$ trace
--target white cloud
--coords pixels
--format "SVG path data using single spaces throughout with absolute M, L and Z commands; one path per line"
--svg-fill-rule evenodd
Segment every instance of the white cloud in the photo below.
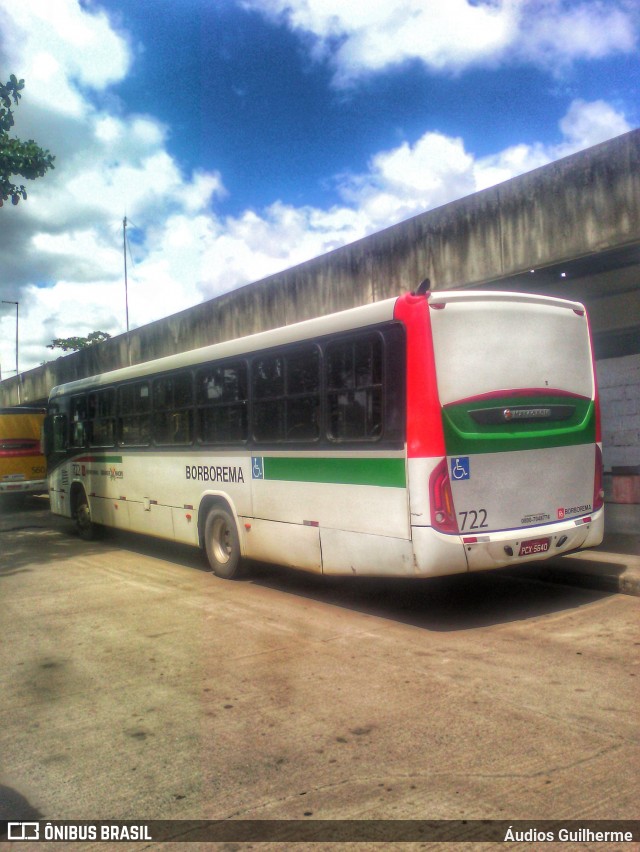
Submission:
M 224 190 L 219 174 L 202 172 L 186 177 L 165 148 L 166 128 L 151 116 L 121 115 L 97 108 L 91 94 L 121 80 L 129 70 L 130 54 L 126 39 L 112 28 L 105 13 L 75 0 L 20 0 L 0 0 L 1 29 L 0 64 L 28 81 L 17 115 L 20 137 L 36 139 L 56 153 L 55 169 L 28 187 L 29 201 L 3 211 L 0 245 L 1 290 L 3 299 L 20 301 L 20 344 L 21 370 L 54 356 L 44 348 L 53 337 L 87 333 L 98 328 L 116 334 L 124 327 L 124 294 L 121 220 L 125 214 L 152 233 L 165 230 L 168 217 L 182 211 L 195 218 Z M 145 270 L 141 278 L 148 283 L 138 304 L 135 293 L 133 308 L 137 308 L 136 325 L 199 301 L 200 293 L 188 278 L 183 287 L 175 284 L 183 278 L 177 263 L 166 263 L 173 276 L 170 284 L 162 277 L 153 282 Z M 0 311 L 0 361 L 5 373 L 14 362 L 15 318 L 5 304 Z M 131 235 L 143 239 L 137 254 L 145 256 L 145 232 Z
M 473 157 L 465 151 L 462 139 L 454 139 L 439 133 L 427 132 L 412 146 L 405 142 L 395 149 L 379 153 L 371 160 L 367 174 L 344 179 L 340 192 L 346 201 L 364 212 L 371 229 L 380 228 L 420 212 L 440 205 L 474 191 Z
M 570 3 L 559 0 L 547 0 L 539 6 L 532 2 L 530 7 L 533 14 L 527 15 L 526 25 L 521 28 L 523 50 L 528 57 L 544 65 L 554 61 L 563 65 L 576 59 L 596 59 L 618 52 L 631 52 L 637 44 L 637 9 L 633 15 L 631 5 L 623 3 L 580 2 Z
M 601 100 L 588 102 L 578 99 L 573 101 L 560 123 L 560 129 L 564 138 L 558 144 L 545 146 L 539 143 L 512 146 L 497 154 L 479 159 L 474 168 L 476 189 L 480 190 L 597 144 L 624 133 L 632 129 L 624 116 L 615 110 L 613 106 Z
M 353 0 L 347 4 L 342 0 L 244 0 L 244 5 L 269 17 L 286 21 L 291 28 L 313 39 L 316 56 L 330 58 L 335 67 L 335 80 L 338 85 L 346 85 L 363 75 L 415 59 L 433 70 L 456 72 L 471 65 L 494 64 L 515 58 L 534 62 L 552 70 L 578 58 L 595 58 L 618 52 L 630 52 L 637 44 L 638 16 L 632 5 L 620 0 L 603 3 L 598 0 L 432 0 Z
M 427 130 L 419 140 L 376 153 L 363 173 L 337 176 L 336 188 L 340 202 L 327 209 L 274 202 L 264 209 L 223 218 L 215 212 L 216 200 L 226 195 L 222 175 L 212 170 L 186 175 L 166 148 L 167 128 L 151 116 L 131 115 L 95 105 L 91 91 L 104 89 L 127 73 L 129 56 L 127 40 L 110 27 L 105 16 L 79 5 L 77 1 L 0 0 L 4 16 L 0 64 L 28 80 L 19 110 L 20 135 L 41 140 L 57 154 L 56 169 L 31 187 L 28 203 L 0 211 L 1 299 L 20 301 L 20 367 L 25 370 L 58 355 L 45 348 L 52 339 L 101 330 L 116 334 L 124 330 L 125 314 L 122 244 L 122 217 L 130 219 L 129 312 L 133 328 L 317 256 L 387 226 L 630 129 L 624 117 L 606 102 L 574 101 L 560 124 L 561 141 L 553 146 L 525 143 L 477 159 L 461 139 Z M 394 33 L 416 28 L 430 44 L 431 57 L 446 57 L 448 48 L 442 33 L 449 27 L 447 4 L 424 5 L 434 13 L 427 32 L 421 5 L 398 0 L 389 4 L 362 2 L 350 4 L 310 1 L 295 9 L 300 24 L 326 38 L 343 37 L 342 50 L 351 52 L 351 68 L 362 68 L 369 61 L 370 39 L 380 38 L 390 25 L 389 9 L 395 10 Z M 509 43 L 522 3 L 478 5 L 473 15 L 462 0 L 456 0 L 460 30 L 475 56 Z M 15 311 L 12 305 L 0 305 L 0 360 L 5 377 L 15 362 Z M 375 32 L 367 34 L 350 11 L 356 7 Z M 418 51 L 421 38 L 414 38 L 405 51 Z M 393 43 L 379 66 L 393 60 Z M 482 23 L 495 15 L 495 31 Z M 559 9 L 559 3 L 545 3 L 546 9 Z M 271 0 L 275 12 L 283 0 Z
M 526 172 L 631 129 L 623 117 L 606 103 L 574 101 L 561 123 L 563 139 L 557 145 L 523 144 L 511 147 L 490 157 L 476 158 L 465 149 L 463 141 L 428 131 L 413 146 L 405 143 L 390 151 L 380 152 L 371 159 L 366 174 L 339 177 L 339 188 L 343 203 L 326 210 L 275 203 L 260 213 L 249 211 L 238 217 L 220 220 L 207 216 L 199 217 L 197 228 L 183 218 L 168 220 L 166 231 L 156 234 L 157 251 L 171 242 L 170 234 L 183 234 L 182 255 L 175 255 L 176 275 L 181 268 L 184 277 L 194 281 L 203 297 L 211 297 L 324 253 L 407 218 Z M 200 258 L 199 264 L 188 266 L 190 258 Z
M 190 212 L 195 213 L 205 208 L 215 196 L 220 197 L 227 195 L 223 185 L 219 173 L 196 172 L 190 184 L 183 189 L 182 196 L 182 201 L 186 210 Z
M 566 148 L 568 153 L 598 144 L 632 129 L 623 115 L 616 111 L 613 106 L 602 100 L 587 102 L 581 99 L 576 99 L 571 105 L 567 113 L 560 122 L 560 128 L 566 140 L 558 151 L 558 156 L 565 156 L 561 148 Z
M 142 235 L 142 245 L 136 243 L 134 225 L 129 259 L 129 310 L 132 327 L 144 324 L 332 250 L 404 219 L 530 170 L 630 129 L 624 118 L 605 102 L 574 102 L 561 122 L 563 138 L 557 145 L 518 144 L 488 157 L 476 158 L 466 150 L 462 140 L 427 131 L 413 146 L 406 143 L 373 156 L 365 174 L 339 177 L 342 203 L 327 210 L 276 203 L 259 212 L 248 211 L 236 217 L 219 218 L 205 206 L 210 195 L 223 191 L 219 176 L 201 174 L 182 184 L 183 207 L 172 213 L 172 195 L 181 184 L 174 166 L 159 154 L 158 163 L 164 166 L 162 209 Z M 103 225 L 56 230 L 33 229 L 28 252 L 30 270 L 41 266 L 56 283 L 44 290 L 31 281 L 21 291 L 21 370 L 53 357 L 43 346 L 54 337 L 88 333 L 97 329 L 117 333 L 123 330 L 125 312 L 121 232 L 97 199 L 93 213 Z M 10 306 L 3 306 L 1 325 L 3 343 L 1 355 L 5 370 L 12 363 L 15 316 Z M 154 189 L 144 194 L 145 181 L 140 177 L 134 219 L 150 220 Z M 71 221 L 75 204 L 86 210 L 79 191 L 66 210 Z M 28 204 L 11 210 L 12 215 L 27 212 Z M 123 165 L 124 172 L 130 179 L 137 169 Z M 106 193 L 108 188 L 96 185 L 95 192 Z M 112 178 L 124 178 L 117 168 Z
M 85 102 L 75 83 L 101 90 L 122 79 L 127 72 L 130 62 L 130 52 L 126 41 L 113 30 L 105 13 L 99 10 L 91 11 L 70 0 L 21 0 L 17 2 L 3 0 L 3 50 L 6 67 L 13 69 L 16 75 L 28 79 L 30 88 L 30 100 L 34 103 L 44 105 L 56 104 L 56 111 L 81 117 Z

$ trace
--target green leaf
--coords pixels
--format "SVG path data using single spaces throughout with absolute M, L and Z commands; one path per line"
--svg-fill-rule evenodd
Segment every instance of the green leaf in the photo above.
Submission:
M 0 83 L 0 152 L 0 207 L 4 200 L 11 198 L 13 206 L 17 205 L 21 198 L 26 201 L 27 193 L 24 186 L 15 184 L 12 179 L 15 175 L 31 180 L 44 176 L 49 169 L 53 169 L 55 157 L 46 149 L 41 148 L 32 138 L 26 142 L 8 136 L 8 131 L 15 125 L 11 102 L 17 105 L 21 97 L 20 92 L 24 87 L 25 83 L 24 79 L 18 80 L 15 74 L 11 74 L 6 84 Z

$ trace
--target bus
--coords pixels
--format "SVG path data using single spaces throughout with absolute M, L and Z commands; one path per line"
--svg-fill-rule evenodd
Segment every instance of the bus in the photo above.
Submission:
M 0 494 L 47 493 L 46 463 L 41 446 L 41 434 L 46 411 L 42 408 L 27 408 L 18 407 L 0 409 Z
M 575 302 L 521 293 L 419 290 L 415 292 L 60 385 L 51 391 L 45 428 L 51 509 L 75 521 L 81 537 L 90 538 L 98 524 L 125 529 L 202 547 L 216 576 L 231 579 L 244 559 L 251 559 L 329 575 L 428 577 L 523 564 L 600 544 L 604 533 L 600 413 L 586 308 Z

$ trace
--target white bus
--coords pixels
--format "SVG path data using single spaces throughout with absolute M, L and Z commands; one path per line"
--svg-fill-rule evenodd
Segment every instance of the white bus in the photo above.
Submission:
M 231 579 L 245 557 L 326 574 L 424 577 L 495 568 L 553 556 L 599 544 L 603 535 L 602 459 L 598 400 L 587 315 L 579 303 L 516 292 L 424 292 L 402 296 L 76 381 L 52 389 L 45 431 L 52 511 L 76 520 L 80 535 L 90 538 L 97 523 L 204 547 L 215 575 Z

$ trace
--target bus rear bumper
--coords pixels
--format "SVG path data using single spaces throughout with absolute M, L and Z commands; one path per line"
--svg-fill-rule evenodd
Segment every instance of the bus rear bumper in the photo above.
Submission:
M 415 572 L 417 576 L 441 576 L 494 569 L 548 559 L 581 549 L 597 546 L 603 540 L 604 524 L 604 510 L 600 509 L 592 515 L 516 531 L 512 530 L 495 532 L 472 536 L 441 533 L 431 527 L 412 527 Z
M 485 570 L 549 559 L 570 552 L 596 546 L 602 542 L 604 531 L 604 510 L 600 509 L 592 515 L 534 527 L 530 527 L 525 530 L 497 532 L 475 536 L 461 536 L 469 571 Z
M 46 493 L 48 489 L 47 479 L 43 480 L 18 480 L 0 481 L 0 494 L 5 494 Z

